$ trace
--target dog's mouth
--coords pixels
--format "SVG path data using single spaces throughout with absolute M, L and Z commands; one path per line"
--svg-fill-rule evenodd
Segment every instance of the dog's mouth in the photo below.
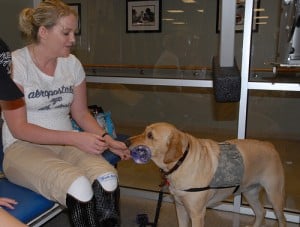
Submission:
M 144 145 L 139 145 L 130 149 L 131 154 L 132 158 L 133 159 L 135 163 L 140 164 L 144 164 L 148 163 L 151 159 L 151 152 L 150 148 Z

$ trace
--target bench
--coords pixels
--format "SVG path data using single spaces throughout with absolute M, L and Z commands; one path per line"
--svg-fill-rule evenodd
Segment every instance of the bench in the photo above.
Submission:
M 15 184 L 6 179 L 2 173 L 0 179 L 0 197 L 7 197 L 15 199 L 18 203 L 13 211 L 4 207 L 5 211 L 6 210 L 12 215 L 21 221 L 33 227 L 37 227 L 42 225 L 63 211 L 64 207 L 56 203 L 45 198 L 41 195 L 28 189 L 21 186 Z M 120 158 L 114 154 L 109 151 L 105 151 L 103 154 L 104 158 L 109 161 L 112 165 L 116 166 Z M 0 141 L 0 172 L 3 173 L 2 165 L 3 161 L 3 154 L 2 139 Z M 124 141 L 129 137 L 125 135 L 119 134 L 117 140 Z M 0 138 L 2 138 L 2 131 L 0 130 L 0 134 Z M 2 123 L 0 118 L 0 129 L 1 129 Z
M 45 198 L 37 193 L 30 190 L 21 186 L 15 184 L 9 181 L 4 177 L 3 172 L 2 166 L 3 160 L 3 154 L 2 140 L 1 138 L 0 143 L 0 170 L 1 174 L 0 179 L 0 197 L 6 197 L 15 199 L 18 203 L 13 210 L 8 209 L 4 207 L 9 213 L 21 221 L 31 226 L 40 226 L 61 212 L 64 209 L 58 204 Z M 0 136 L 2 137 L 2 130 L 0 130 Z M 0 129 L 2 125 L 2 120 L 0 123 Z

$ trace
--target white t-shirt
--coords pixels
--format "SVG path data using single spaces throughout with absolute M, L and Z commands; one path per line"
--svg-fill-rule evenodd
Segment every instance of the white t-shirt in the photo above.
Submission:
M 85 78 L 85 72 L 79 60 L 72 54 L 65 58 L 58 58 L 54 76 L 50 76 L 42 72 L 34 63 L 30 56 L 28 48 L 26 47 L 12 52 L 13 72 L 13 78 L 16 83 L 22 85 L 24 92 L 24 98 L 26 103 L 27 117 L 28 122 L 38 125 L 45 128 L 59 130 L 72 130 L 72 127 L 69 115 L 71 106 L 73 99 L 73 93 L 74 87 L 78 86 Z M 11 134 L 4 119 L 3 130 L 3 135 L 2 133 L 4 150 L 16 140 Z

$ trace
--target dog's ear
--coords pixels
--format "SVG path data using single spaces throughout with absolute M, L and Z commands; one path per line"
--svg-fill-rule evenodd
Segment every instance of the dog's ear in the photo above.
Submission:
M 174 132 L 170 135 L 169 140 L 167 144 L 168 148 L 168 150 L 165 155 L 164 159 L 164 163 L 168 164 L 169 163 L 173 162 L 179 159 L 182 155 L 182 142 L 181 138 L 180 133 L 176 131 L 177 132 Z

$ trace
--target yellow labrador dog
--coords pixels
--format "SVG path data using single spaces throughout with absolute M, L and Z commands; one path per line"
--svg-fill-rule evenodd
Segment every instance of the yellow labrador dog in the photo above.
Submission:
M 262 225 L 264 221 L 265 211 L 259 200 L 259 192 L 264 189 L 278 219 L 279 227 L 286 227 L 285 217 L 283 213 L 284 199 L 284 173 L 280 158 L 273 145 L 268 142 L 253 140 L 230 140 L 223 143 L 219 143 L 209 139 L 202 139 L 196 138 L 189 134 L 181 131 L 171 124 L 162 122 L 149 125 L 142 134 L 129 138 L 129 148 L 132 150 L 137 147 L 146 148 L 151 152 L 151 160 L 164 172 L 169 184 L 169 189 L 175 199 L 178 222 L 180 227 L 188 227 L 191 221 L 193 227 L 203 227 L 206 207 L 214 204 L 223 200 L 234 193 L 243 193 L 253 210 L 256 216 L 253 226 L 258 227 Z

